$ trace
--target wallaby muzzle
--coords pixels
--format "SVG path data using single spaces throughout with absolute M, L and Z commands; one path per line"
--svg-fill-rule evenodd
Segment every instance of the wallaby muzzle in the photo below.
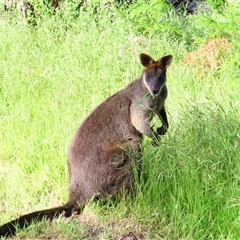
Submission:
M 144 79 L 144 83 L 146 87 L 152 96 L 155 97 L 159 95 L 166 82 L 166 78 L 163 76 L 154 76 L 154 75 L 150 77 L 148 77 L 148 74 L 145 74 Z

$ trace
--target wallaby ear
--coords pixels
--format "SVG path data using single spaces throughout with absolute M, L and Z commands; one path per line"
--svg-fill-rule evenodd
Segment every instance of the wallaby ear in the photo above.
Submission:
M 143 66 L 146 67 L 150 65 L 150 64 L 154 62 L 154 60 L 149 55 L 142 53 L 140 55 L 140 59 Z
M 173 57 L 172 55 L 169 55 L 165 56 L 158 60 L 158 63 L 164 67 L 166 69 L 170 66 L 172 61 Z

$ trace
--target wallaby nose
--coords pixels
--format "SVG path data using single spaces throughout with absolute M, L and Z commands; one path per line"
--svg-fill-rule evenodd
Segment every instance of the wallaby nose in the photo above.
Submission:
M 153 95 L 157 95 L 159 92 L 159 90 L 157 89 L 153 89 L 152 91 Z

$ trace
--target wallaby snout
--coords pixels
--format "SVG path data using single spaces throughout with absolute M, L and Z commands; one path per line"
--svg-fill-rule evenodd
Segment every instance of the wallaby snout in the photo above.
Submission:
M 146 87 L 152 96 L 154 97 L 158 96 L 166 82 L 166 78 L 164 74 L 159 73 L 155 73 L 151 74 L 149 73 L 152 71 L 148 70 L 149 71 L 144 74 L 143 75 L 143 80 Z

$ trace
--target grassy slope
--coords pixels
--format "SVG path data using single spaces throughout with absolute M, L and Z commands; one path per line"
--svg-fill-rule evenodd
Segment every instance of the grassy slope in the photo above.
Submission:
M 240 233 L 239 182 L 240 171 L 239 158 L 240 127 L 239 96 L 240 87 L 239 76 L 239 25 L 232 29 L 200 25 L 201 17 L 194 17 L 187 23 L 180 22 L 180 29 L 186 29 L 187 34 L 181 38 L 174 32 L 163 31 L 159 33 L 142 36 L 133 31 L 133 26 L 117 15 L 113 22 L 108 21 L 109 16 L 103 16 L 98 25 L 89 14 L 85 13 L 69 29 L 65 21 L 57 19 L 45 19 L 34 31 L 23 23 L 11 24 L 5 20 L 0 21 L 1 42 L 0 47 L 0 92 L 0 137 L 1 141 L 0 152 L 0 224 L 29 211 L 55 206 L 65 202 L 67 198 L 68 176 L 66 162 L 68 145 L 78 124 L 97 104 L 141 74 L 142 68 L 139 63 L 139 52 L 145 52 L 157 58 L 165 54 L 173 54 L 175 59 L 168 73 L 169 96 L 167 102 L 167 107 L 169 114 L 170 129 L 159 148 L 151 147 L 147 138 L 144 151 L 143 171 L 136 198 L 131 200 L 127 197 L 119 200 L 118 204 L 109 202 L 106 206 L 96 203 L 90 203 L 84 214 L 84 224 L 81 217 L 70 220 L 57 220 L 53 224 L 41 223 L 26 232 L 21 232 L 18 237 L 24 236 L 28 239 L 44 238 L 63 239 L 93 239 L 114 239 L 113 237 L 132 231 L 140 238 L 140 233 L 147 239 L 237 239 Z M 231 54 L 225 54 L 223 64 L 217 72 L 209 71 L 200 78 L 195 66 L 185 66 L 180 63 L 185 49 L 197 49 L 196 41 L 205 42 L 214 31 L 219 35 L 227 35 L 231 41 L 232 50 Z M 169 23 L 176 24 L 178 20 L 172 19 Z M 223 20 L 229 21 L 230 14 Z

